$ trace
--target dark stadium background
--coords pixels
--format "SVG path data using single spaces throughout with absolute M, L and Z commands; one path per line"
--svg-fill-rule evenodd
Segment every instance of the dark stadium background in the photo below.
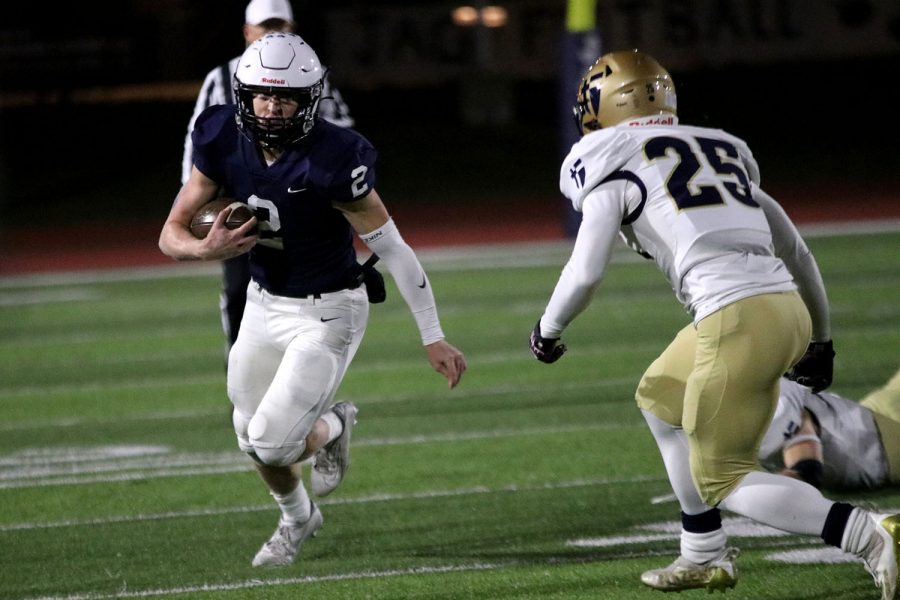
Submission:
M 85 237 L 136 228 L 136 243 L 153 247 L 156 239 L 147 233 L 161 224 L 178 189 L 183 138 L 200 80 L 210 68 L 241 52 L 244 1 L 132 0 L 128 1 L 69 3 L 49 9 L 38 3 L 10 5 L 0 30 L 0 273 L 9 272 L 23 245 L 39 245 L 43 252 L 66 252 L 68 241 L 60 226 L 92 225 Z M 293 2 L 299 31 L 319 52 L 350 107 L 357 126 L 379 149 L 379 189 L 387 204 L 426 227 L 431 208 L 439 220 L 455 215 L 457 227 L 479 224 L 479 213 L 561 223 L 553 231 L 561 232 L 566 210 L 557 190 L 561 127 L 570 126 L 559 110 L 559 78 L 549 71 L 530 75 L 498 65 L 480 70 L 474 49 L 455 49 L 456 70 L 429 82 L 414 81 L 377 84 L 362 80 L 350 65 L 332 62 L 346 32 L 334 29 L 330 11 L 376 12 L 383 7 L 413 10 L 428 5 L 453 7 L 453 3 L 386 1 Z M 766 187 L 778 192 L 788 210 L 822 206 L 847 218 L 899 211 L 895 190 L 900 180 L 897 113 L 900 64 L 900 3 L 895 3 L 896 20 L 887 23 L 897 43 L 886 53 L 761 62 L 749 60 L 723 64 L 709 56 L 692 56 L 691 67 L 670 69 L 678 87 L 681 122 L 723 127 L 747 140 L 758 158 Z M 839 0 L 825 3 L 847 23 L 866 22 L 891 2 Z M 564 0 L 526 3 L 563 36 Z M 560 61 L 560 48 L 544 39 L 538 52 Z M 508 104 L 499 106 L 493 91 L 502 80 Z M 885 208 L 866 207 L 875 189 Z M 681 0 L 682 7 L 704 4 Z

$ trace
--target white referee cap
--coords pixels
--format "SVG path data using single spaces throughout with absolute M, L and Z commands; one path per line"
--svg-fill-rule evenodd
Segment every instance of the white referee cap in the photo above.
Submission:
M 246 8 L 245 15 L 245 23 L 252 25 L 258 25 L 263 22 L 270 19 L 280 19 L 286 21 L 293 21 L 293 14 L 291 6 L 288 0 L 251 0 Z

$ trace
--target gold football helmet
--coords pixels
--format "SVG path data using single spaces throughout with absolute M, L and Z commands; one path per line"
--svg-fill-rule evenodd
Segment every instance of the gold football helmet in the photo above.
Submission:
M 668 115 L 677 116 L 677 104 L 675 87 L 670 75 L 654 58 L 636 49 L 609 53 L 600 57 L 590 68 L 580 82 L 574 110 L 576 125 L 582 135 L 599 129 L 616 125 L 627 119 L 655 115 Z

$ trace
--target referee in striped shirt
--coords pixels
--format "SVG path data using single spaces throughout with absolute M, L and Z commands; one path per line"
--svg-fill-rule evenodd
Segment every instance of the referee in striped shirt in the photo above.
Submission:
M 228 352 L 236 340 L 246 301 L 246 289 L 250 281 L 249 264 L 249 253 L 222 261 L 223 283 L 220 298 L 221 319 L 226 338 L 226 365 Z M 234 103 L 232 80 L 240 55 L 210 71 L 205 77 L 190 120 L 184 145 L 181 183 L 187 182 L 193 167 L 192 160 L 193 148 L 191 136 L 197 117 L 209 106 Z M 243 35 L 247 46 L 268 32 L 293 32 L 295 28 L 292 9 L 288 0 L 251 0 L 246 8 Z M 319 117 L 343 127 L 351 127 L 354 122 L 338 90 L 331 86 L 326 75 L 319 112 Z

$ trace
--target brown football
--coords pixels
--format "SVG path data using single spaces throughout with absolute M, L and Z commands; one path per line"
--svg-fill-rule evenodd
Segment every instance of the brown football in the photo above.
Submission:
M 192 218 L 189 229 L 196 238 L 202 239 L 206 237 L 216 218 L 221 211 L 227 209 L 231 211 L 226 220 L 226 228 L 231 229 L 236 229 L 251 219 L 254 215 L 253 211 L 247 204 L 237 201 L 232 198 L 218 198 L 203 205 Z

